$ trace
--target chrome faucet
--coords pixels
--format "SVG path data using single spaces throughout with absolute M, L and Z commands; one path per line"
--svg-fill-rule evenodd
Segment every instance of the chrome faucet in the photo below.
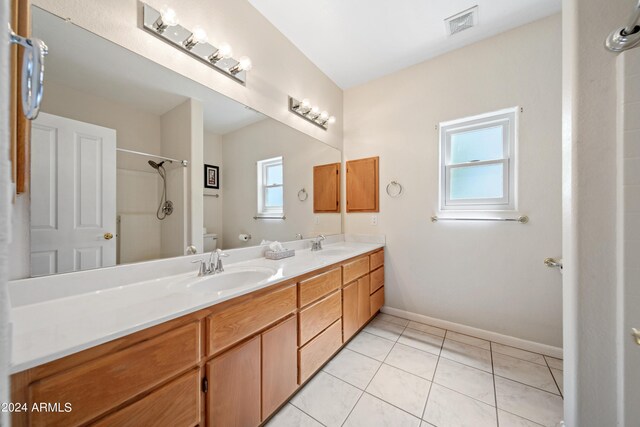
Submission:
M 320 234 L 311 242 L 312 246 L 311 247 L 311 251 L 317 251 L 322 250 L 322 241 L 325 240 L 325 236 L 321 234 Z
M 198 277 L 224 272 L 224 270 L 221 258 L 230 256 L 227 253 L 223 253 L 221 249 L 217 249 L 211 252 L 208 262 L 203 259 L 194 260 L 192 263 L 199 263 Z
M 209 274 L 212 274 L 224 272 L 222 261 L 222 257 L 227 257 L 230 255 L 223 253 L 221 249 L 217 249 L 212 251 L 210 255 L 209 262 Z M 214 261 L 215 258 L 215 263 Z

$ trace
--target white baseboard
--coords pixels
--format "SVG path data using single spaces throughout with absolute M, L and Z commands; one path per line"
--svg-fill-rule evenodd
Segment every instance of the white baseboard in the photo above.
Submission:
M 525 350 L 562 359 L 563 357 L 563 349 L 561 348 L 526 340 L 489 331 L 465 325 L 443 320 L 390 307 L 384 306 L 380 311 L 386 314 L 392 315 L 438 327 L 488 340 L 501 344 L 519 348 Z

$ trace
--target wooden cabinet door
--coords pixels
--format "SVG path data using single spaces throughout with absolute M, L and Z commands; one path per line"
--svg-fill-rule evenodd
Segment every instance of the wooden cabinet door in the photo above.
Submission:
M 334 163 L 323 165 L 315 166 L 313 171 L 314 213 L 340 213 L 340 163 Z
M 370 277 L 371 276 L 367 275 L 357 280 L 358 292 L 358 328 L 362 327 L 370 318 Z
M 347 174 L 346 173 L 347 208 L 347 212 L 379 212 L 379 157 L 368 158 L 350 161 L 346 162 Z
M 229 350 L 207 363 L 207 375 L 209 386 L 209 390 L 207 394 L 207 425 L 213 427 L 247 427 L 258 426 L 261 421 L 261 336 L 256 336 L 247 342 Z
M 345 342 L 352 337 L 359 328 L 358 313 L 358 282 L 356 281 L 344 287 L 343 292 L 343 342 Z
M 262 336 L 262 421 L 271 415 L 297 388 L 297 349 L 296 320 L 294 316 L 264 332 Z

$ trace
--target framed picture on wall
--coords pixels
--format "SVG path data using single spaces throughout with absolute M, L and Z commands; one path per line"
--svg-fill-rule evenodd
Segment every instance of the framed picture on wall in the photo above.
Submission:
M 204 166 L 204 187 L 211 189 L 219 189 L 219 168 L 220 167 L 206 164 Z

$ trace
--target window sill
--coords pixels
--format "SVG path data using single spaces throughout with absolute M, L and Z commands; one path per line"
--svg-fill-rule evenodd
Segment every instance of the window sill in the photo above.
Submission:
M 254 219 L 255 220 L 286 220 L 286 216 L 283 214 L 257 214 L 253 217 Z

